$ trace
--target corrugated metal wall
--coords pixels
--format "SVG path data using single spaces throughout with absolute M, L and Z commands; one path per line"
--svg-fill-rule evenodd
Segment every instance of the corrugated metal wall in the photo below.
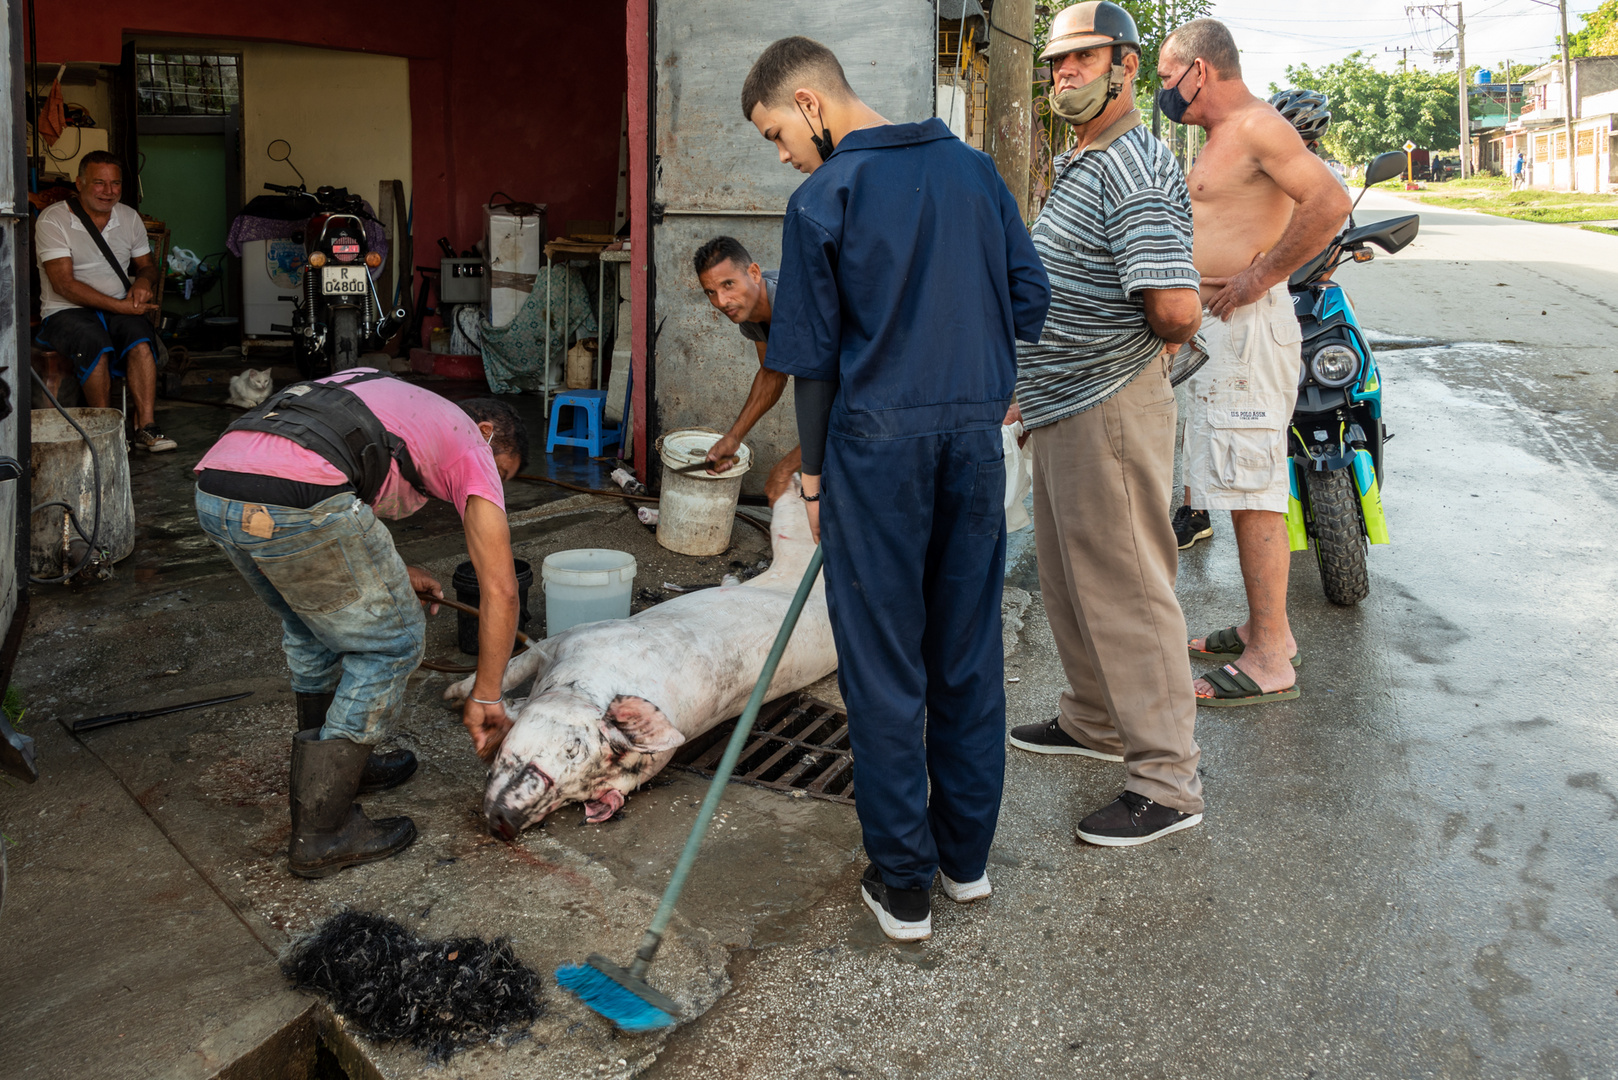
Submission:
M 872 107 L 893 122 L 913 122 L 933 116 L 936 19 L 930 0 L 832 0 L 787 6 L 776 0 L 662 0 L 656 5 L 657 203 L 663 207 L 663 222 L 654 226 L 658 321 L 663 325 L 656 345 L 658 424 L 662 432 L 688 427 L 728 428 L 739 412 L 757 368 L 756 350 L 702 295 L 690 262 L 697 247 L 715 235 L 734 235 L 766 270 L 778 264 L 781 220 L 788 198 L 804 177 L 779 161 L 775 150 L 741 114 L 741 86 L 753 61 L 771 41 L 799 33 L 823 42 L 838 54 L 852 87 Z M 761 492 L 767 470 L 797 442 L 789 392 L 747 439 L 756 458 L 743 490 Z

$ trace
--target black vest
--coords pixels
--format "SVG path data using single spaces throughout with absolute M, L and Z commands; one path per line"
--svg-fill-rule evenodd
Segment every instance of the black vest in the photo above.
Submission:
M 379 372 L 364 373 L 343 383 L 301 382 L 290 385 L 228 426 L 226 431 L 251 431 L 278 435 L 320 455 L 348 478 L 362 502 L 373 503 L 388 475 L 391 463 L 397 460 L 401 477 L 425 497 L 429 496 L 414 465 L 405 440 L 387 430 L 378 417 L 346 386 L 392 376 Z

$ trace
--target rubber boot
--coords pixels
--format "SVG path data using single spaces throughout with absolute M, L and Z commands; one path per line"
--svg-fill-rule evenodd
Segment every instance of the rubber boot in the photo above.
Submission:
M 395 787 L 410 779 L 417 770 L 418 760 L 411 751 L 404 749 L 385 751 L 373 750 L 367 760 L 358 793 L 366 794 Z M 299 731 L 322 728 L 335 696 L 335 692 L 313 693 L 296 692 Z
M 342 738 L 322 740 L 316 730 L 300 731 L 293 740 L 291 762 L 291 808 L 292 828 L 289 846 L 289 869 L 302 878 L 322 878 L 344 868 L 387 858 L 407 848 L 418 835 L 412 819 L 402 816 L 371 820 L 354 801 L 366 761 L 367 747 Z

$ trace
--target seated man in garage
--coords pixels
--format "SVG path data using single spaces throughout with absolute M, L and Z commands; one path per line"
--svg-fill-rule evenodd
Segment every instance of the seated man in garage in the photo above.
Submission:
M 172 451 L 178 444 L 163 434 L 155 422 L 156 368 L 153 347 L 154 328 L 145 315 L 156 308 L 153 299 L 161 271 L 152 255 L 140 214 L 121 202 L 123 180 L 120 159 L 104 151 L 94 151 L 81 158 L 75 198 L 46 207 L 35 222 L 35 242 L 41 273 L 41 321 L 37 342 L 69 358 L 89 407 L 109 408 L 111 380 L 126 377 L 134 414 L 134 444 L 151 452 Z M 136 273 L 132 281 L 125 271 L 132 261 Z
M 694 263 L 702 289 L 712 305 L 736 324 L 742 336 L 755 344 L 760 365 L 739 416 L 725 435 L 710 450 L 706 459 L 714 463 L 710 471 L 722 474 L 735 464 L 725 459 L 734 454 L 754 425 L 778 403 L 789 377 L 763 367 L 778 271 L 761 269 L 738 240 L 722 235 L 705 243 L 695 254 Z M 771 471 L 771 489 L 782 486 L 801 465 L 801 451 L 795 446 Z

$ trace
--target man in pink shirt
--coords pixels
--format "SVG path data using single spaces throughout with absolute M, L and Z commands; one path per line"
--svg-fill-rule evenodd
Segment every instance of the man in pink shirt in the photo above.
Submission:
M 374 752 L 402 703 L 408 678 L 423 656 L 425 620 L 417 593 L 442 597 L 441 585 L 420 568 L 405 566 L 379 517 L 403 519 L 434 497 L 450 503 L 461 515 L 480 588 L 479 662 L 472 695 L 462 715 L 479 755 L 487 759 L 497 750 L 510 723 L 503 706 L 501 680 L 516 630 L 518 596 L 502 487 L 527 462 L 528 434 L 512 406 L 489 397 L 457 403 L 371 369 L 351 369 L 314 383 L 295 383 L 235 422 L 196 466 L 198 522 L 283 623 L 283 643 L 298 704 L 299 730 L 292 744 L 290 869 L 302 877 L 321 877 L 400 852 L 417 833 L 408 816 L 371 821 L 353 801 L 357 794 L 403 784 L 417 768 L 410 751 Z

